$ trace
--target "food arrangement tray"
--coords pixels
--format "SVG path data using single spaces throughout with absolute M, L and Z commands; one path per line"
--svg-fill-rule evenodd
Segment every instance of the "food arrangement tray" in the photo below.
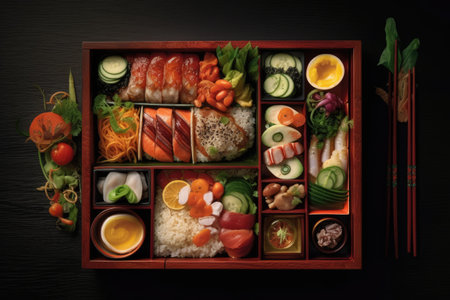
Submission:
M 82 217 L 81 221 L 82 239 L 82 268 L 195 269 L 358 269 L 362 268 L 361 161 L 361 41 L 285 41 L 250 41 L 253 47 L 258 46 L 260 55 L 259 75 L 254 94 L 255 120 L 255 141 L 253 146 L 244 156 L 231 161 L 209 162 L 160 162 L 141 160 L 137 162 L 111 163 L 98 163 L 98 145 L 97 120 L 93 112 L 98 63 L 101 57 L 118 53 L 173 52 L 203 53 L 208 52 L 215 53 L 217 46 L 224 47 L 230 41 L 111 42 L 83 42 L 82 48 L 83 70 L 82 111 L 83 120 L 82 141 Z M 268 208 L 263 196 L 263 190 L 269 183 L 303 184 L 308 192 L 308 163 L 309 133 L 306 124 L 300 129 L 302 137 L 300 141 L 304 149 L 303 155 L 299 156 L 304 168 L 302 175 L 295 179 L 281 180 L 270 173 L 264 163 L 264 151 L 268 148 L 261 142 L 261 136 L 265 129 L 264 113 L 271 105 L 288 105 L 307 116 L 306 95 L 314 88 L 305 80 L 304 70 L 312 58 L 321 53 L 328 53 L 338 56 L 344 64 L 345 74 L 341 83 L 331 90 L 340 95 L 346 104 L 346 112 L 353 123 L 353 127 L 348 133 L 348 197 L 344 207 L 336 210 L 323 210 L 311 209 L 307 192 L 302 204 L 293 209 L 285 211 Z M 247 256 L 240 258 L 231 258 L 224 254 L 209 258 L 180 258 L 157 256 L 155 249 L 155 204 L 158 187 L 157 178 L 160 172 L 181 171 L 189 170 L 201 172 L 217 171 L 248 170 L 256 172 L 257 191 L 258 197 L 254 199 L 258 208 L 255 216 L 259 233 L 255 237 L 253 248 Z M 145 231 L 143 242 L 139 250 L 127 257 L 118 259 L 105 257 L 92 242 L 92 223 L 97 216 L 106 210 L 118 207 L 131 210 L 143 220 Z M 263 84 L 265 77 L 263 70 L 264 59 L 270 54 L 276 52 L 286 52 L 298 54 L 303 64 L 303 84 L 297 96 L 291 99 L 278 99 L 264 93 Z M 148 184 L 148 194 L 138 205 L 118 202 L 113 204 L 102 201 L 96 187 L 98 180 L 102 175 L 114 170 L 119 172 L 138 171 L 144 175 Z M 286 255 L 278 255 L 266 250 L 265 237 L 269 220 L 285 217 L 294 219 L 294 230 L 298 236 L 297 252 Z M 313 241 L 316 222 L 330 217 L 336 219 L 345 227 L 346 241 L 341 250 L 331 254 L 319 252 Z M 234 47 L 244 47 L 248 41 L 231 41 Z M 136 102 L 135 106 L 142 109 L 149 104 Z M 177 104 L 174 108 L 189 105 Z

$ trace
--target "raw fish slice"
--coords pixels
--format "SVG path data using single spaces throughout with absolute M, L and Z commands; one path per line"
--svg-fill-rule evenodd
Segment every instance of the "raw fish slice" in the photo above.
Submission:
M 155 156 L 155 152 L 156 130 L 156 109 L 150 108 L 144 108 L 143 120 L 142 137 L 142 147 L 144 152 L 153 159 Z
M 164 67 L 164 83 L 162 93 L 162 103 L 178 103 L 180 91 L 182 86 L 182 82 L 181 75 L 183 59 L 181 53 L 173 53 L 168 55 L 166 63 Z
M 129 82 L 127 87 L 123 88 L 119 91 L 119 95 L 123 101 L 133 101 L 135 102 L 144 101 L 145 96 L 146 78 L 147 71 L 150 61 L 150 54 L 136 54 L 138 55 L 126 57 L 130 63 L 131 61 L 131 72 Z
M 199 59 L 198 55 L 192 54 L 185 54 L 184 57 L 182 67 L 182 88 L 180 94 L 180 99 L 181 103 L 191 104 L 196 99 L 197 95 L 197 85 L 199 81 Z
M 172 113 L 172 109 L 168 108 L 158 108 L 156 112 L 156 130 L 155 153 L 155 159 L 162 162 L 173 162 L 172 133 L 172 120 L 173 118 Z
M 167 57 L 165 53 L 155 53 L 150 56 L 150 63 L 147 71 L 146 78 L 145 101 L 152 103 L 162 103 L 162 91 L 164 83 L 164 67 L 166 63 Z
M 189 110 L 174 110 L 173 135 L 173 150 L 174 156 L 176 161 L 190 162 L 191 158 L 191 139 L 190 135 L 191 111 Z

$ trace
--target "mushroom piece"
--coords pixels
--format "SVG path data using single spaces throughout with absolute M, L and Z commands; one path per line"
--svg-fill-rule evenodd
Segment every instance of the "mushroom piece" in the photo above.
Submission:
M 263 192 L 263 196 L 267 198 L 268 197 L 270 197 L 276 194 L 280 191 L 281 185 L 276 183 L 270 183 L 264 188 Z

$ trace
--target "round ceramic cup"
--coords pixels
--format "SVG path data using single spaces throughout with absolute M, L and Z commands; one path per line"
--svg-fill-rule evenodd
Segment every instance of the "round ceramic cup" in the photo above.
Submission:
M 104 210 L 96 216 L 91 225 L 90 232 L 91 240 L 96 249 L 103 255 L 109 258 L 120 259 L 128 257 L 135 253 L 139 250 L 143 243 L 146 235 L 145 225 L 141 217 L 135 212 L 129 209 L 121 208 L 111 208 Z M 142 235 L 138 241 L 131 247 L 125 251 L 121 251 L 113 250 L 113 247 L 106 242 L 106 244 L 104 240 L 102 233 L 102 228 L 105 223 L 110 221 L 116 217 L 124 214 L 129 215 L 136 218 L 142 227 Z
M 331 254 L 335 253 L 339 251 L 343 248 L 347 241 L 347 231 L 346 227 L 341 220 L 331 217 L 326 217 L 328 218 L 323 218 L 316 222 L 312 230 L 312 240 L 315 247 L 321 252 L 325 254 Z M 326 226 L 333 223 L 338 223 L 342 228 L 342 235 L 338 238 L 336 246 L 332 248 L 330 247 L 323 247 L 319 246 L 317 239 L 317 233 Z
M 332 54 L 330 54 L 324 53 L 326 54 L 321 54 L 314 57 L 308 64 L 306 71 L 306 78 L 310 85 L 317 89 L 322 90 L 329 90 L 337 86 L 342 80 L 345 74 L 345 69 L 342 61 L 336 56 Z M 322 86 L 318 85 L 314 82 L 312 82 L 309 75 L 310 71 L 311 68 L 314 67 L 317 61 L 325 58 L 328 57 L 332 59 L 337 63 L 335 64 L 339 65 L 342 69 L 342 75 L 331 84 L 327 86 Z

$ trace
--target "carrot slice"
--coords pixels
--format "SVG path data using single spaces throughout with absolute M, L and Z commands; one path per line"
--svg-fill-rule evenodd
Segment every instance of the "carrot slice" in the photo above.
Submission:
M 292 125 L 294 125 L 296 127 L 300 127 L 304 125 L 306 121 L 306 120 L 305 116 L 301 113 L 298 113 L 293 116 L 293 120 Z
M 279 113 L 278 115 L 278 119 L 281 124 L 284 125 L 289 125 L 293 122 L 293 118 L 294 114 L 291 108 L 282 108 Z
M 204 245 L 209 241 L 211 236 L 211 232 L 210 229 L 205 228 L 198 232 L 193 238 L 193 243 L 198 247 L 200 247 Z

